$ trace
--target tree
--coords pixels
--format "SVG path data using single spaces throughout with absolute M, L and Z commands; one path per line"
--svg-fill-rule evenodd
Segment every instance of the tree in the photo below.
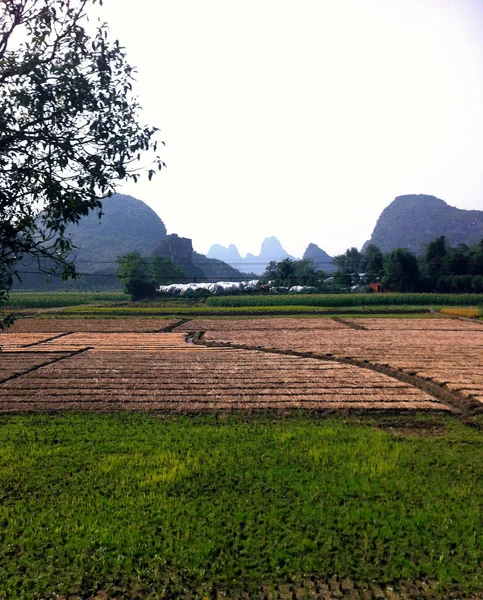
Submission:
M 384 257 L 379 247 L 373 244 L 369 244 L 364 253 L 363 269 L 365 273 L 366 279 L 369 283 L 378 281 L 382 278 L 384 271 Z
M 298 260 L 293 260 L 288 258 L 279 262 L 271 261 L 262 276 L 262 281 L 273 281 L 275 286 L 287 287 L 291 287 L 295 285 L 301 285 L 316 286 L 318 277 L 312 260 L 308 259 Z
M 138 300 L 149 297 L 154 297 L 157 289 L 161 284 L 177 283 L 181 282 L 186 278 L 186 274 L 181 268 L 168 258 L 155 255 L 147 258 L 136 252 L 131 252 L 119 258 L 118 276 L 124 287 L 126 293 L 130 294 L 132 300 Z
M 416 256 L 410 250 L 402 248 L 398 248 L 386 256 L 384 268 L 385 268 L 384 286 L 395 292 L 413 292 L 418 291 L 419 281 L 419 267 Z
M 439 278 L 444 275 L 444 262 L 447 252 L 446 241 L 445 236 L 440 236 L 429 243 L 426 249 L 425 258 L 426 271 L 433 283 L 433 287 L 436 287 Z
M 142 298 L 155 296 L 155 285 L 150 281 L 149 270 L 149 265 L 147 259 L 136 252 L 131 252 L 119 258 L 118 278 L 124 286 L 125 292 L 130 295 L 132 300 L 138 300 Z
M 333 257 L 333 263 L 338 267 L 338 271 L 336 272 L 335 277 L 337 282 L 350 288 L 351 286 L 359 283 L 359 274 L 362 262 L 363 256 L 356 247 L 350 247 L 344 254 Z
M 150 279 L 156 287 L 173 283 L 181 283 L 186 281 L 187 275 L 185 271 L 170 259 L 166 257 L 153 254 L 149 261 L 149 275 Z
M 479 243 L 470 249 L 469 266 L 469 272 L 476 275 L 483 275 L 483 238 Z
M 101 211 L 103 198 L 112 195 L 118 182 L 124 179 L 137 180 L 142 170 L 150 177 L 165 164 L 156 155 L 147 170 L 141 167 L 139 161 L 144 150 L 156 151 L 155 128 L 140 125 L 138 118 L 140 107 L 131 92 L 134 73 L 119 42 L 108 40 L 107 25 L 101 23 L 92 34 L 87 31 L 86 7 L 103 0 L 0 0 L 0 301 L 5 298 L 16 276 L 19 261 L 26 258 L 35 259 L 41 269 L 62 274 L 64 279 L 76 276 L 75 266 L 69 258 L 73 245 L 64 232 L 68 224 L 77 222 L 92 210 Z

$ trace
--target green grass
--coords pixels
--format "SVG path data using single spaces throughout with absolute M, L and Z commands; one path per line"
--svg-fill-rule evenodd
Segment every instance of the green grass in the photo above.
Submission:
M 450 417 L 398 416 L 379 429 L 377 419 L 253 416 L 227 417 L 206 416 L 162 418 L 148 415 L 91 415 L 68 414 L 53 416 L 0 416 L 0 597 L 25 599 L 77 594 L 87 597 L 100 590 L 124 598 L 147 596 L 169 598 L 208 596 L 219 588 L 236 597 L 256 589 L 261 582 L 273 584 L 309 575 L 350 577 L 357 582 L 394 582 L 405 578 L 439 580 L 441 590 L 461 590 L 464 594 L 483 589 L 483 440 L 480 432 Z
M 404 315 L 409 316 L 421 314 L 429 314 L 429 307 L 416 307 L 412 306 L 402 307 L 351 307 L 331 308 L 308 306 L 242 306 L 238 307 L 184 306 L 162 306 L 125 305 L 113 307 L 108 306 L 102 307 L 83 306 L 77 307 L 68 307 L 64 309 L 63 314 L 75 315 L 122 316 L 166 316 L 170 315 L 183 316 L 268 316 L 272 315 L 276 316 L 291 315 L 306 315 L 331 316 L 345 314 L 373 316 L 377 313 L 381 316 L 392 315 Z
M 72 306 L 101 302 L 119 302 L 128 300 L 129 296 L 121 292 L 58 292 L 10 292 L 8 300 L 4 308 L 7 310 L 28 309 L 49 308 L 54 308 Z
M 213 307 L 279 306 L 288 306 L 292 305 L 303 306 L 332 307 L 372 306 L 402 306 L 406 305 L 423 306 L 477 306 L 483 302 L 483 294 L 434 294 L 412 293 L 400 294 L 392 293 L 376 294 L 352 293 L 350 294 L 319 294 L 297 295 L 251 295 L 211 297 L 206 299 L 206 305 Z

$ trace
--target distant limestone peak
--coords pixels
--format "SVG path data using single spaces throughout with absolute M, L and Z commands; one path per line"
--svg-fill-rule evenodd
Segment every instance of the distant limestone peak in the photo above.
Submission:
M 330 256 L 325 251 L 315 244 L 310 243 L 304 253 L 303 258 L 305 260 L 312 260 L 314 263 L 317 270 L 329 271 L 333 271 L 335 267 Z
M 259 257 L 261 259 L 266 259 L 270 261 L 276 261 L 278 262 L 287 258 L 292 258 L 283 248 L 279 240 L 276 237 L 272 236 L 264 239 L 262 243 L 260 252 Z
M 231 260 L 232 261 L 241 261 L 241 256 L 237 248 L 233 243 L 226 247 L 219 244 L 215 244 L 211 246 L 211 247 L 206 256 L 209 258 L 221 260 L 229 264 Z
M 388 252 L 398 248 L 407 248 L 416 253 L 423 253 L 426 245 L 437 237 L 445 235 L 449 246 L 456 246 L 461 243 L 471 245 L 479 242 L 483 237 L 483 211 L 459 209 L 451 206 L 435 196 L 422 194 L 410 194 L 396 197 L 389 206 L 384 209 L 377 222 L 370 240 L 364 246 L 363 250 L 370 244 L 375 244 L 384 252 Z
M 212 245 L 207 255 L 210 258 L 222 260 L 236 268 L 259 275 L 263 274 L 267 266 L 270 261 L 281 261 L 287 258 L 293 258 L 283 248 L 280 242 L 277 238 L 272 236 L 264 239 L 261 246 L 260 254 L 257 256 L 251 253 L 242 258 L 236 246 L 232 243 L 227 247 L 218 244 Z

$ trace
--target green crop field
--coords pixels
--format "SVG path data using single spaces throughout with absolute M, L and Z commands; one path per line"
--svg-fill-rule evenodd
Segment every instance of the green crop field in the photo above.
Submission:
M 110 302 L 120 302 L 129 300 L 129 295 L 119 292 L 69 292 L 57 291 L 55 292 L 10 292 L 7 302 L 4 308 L 8 310 L 55 308 L 95 303 Z
M 321 294 L 293 295 L 248 295 L 211 297 L 206 299 L 206 305 L 212 307 L 236 307 L 259 306 L 303 306 L 324 307 L 387 306 L 403 306 L 407 305 L 418 306 L 477 306 L 483 303 L 483 294 L 456 294 L 412 293 L 398 294 L 394 293 L 374 294 L 353 293 L 351 294 Z
M 323 582 L 334 576 L 363 584 L 374 581 L 397 588 L 401 580 L 436 582 L 439 598 L 456 591 L 461 599 L 483 589 L 483 443 L 480 420 L 467 425 L 452 417 L 418 415 L 368 418 L 254 415 L 162 418 L 150 415 L 101 415 L 72 413 L 63 415 L 0 416 L 0 598 L 22 599 L 79 596 L 87 598 L 99 593 L 118 598 L 200 598 L 257 596 L 262 585 L 276 597 L 278 586 L 313 576 Z

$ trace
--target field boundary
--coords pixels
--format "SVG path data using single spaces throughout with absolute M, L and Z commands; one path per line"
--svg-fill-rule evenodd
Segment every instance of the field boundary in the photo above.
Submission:
M 239 344 L 228 342 L 209 341 L 204 338 L 206 331 L 199 331 L 194 334 L 191 341 L 195 344 L 203 345 L 207 347 L 225 347 L 269 353 L 310 358 L 350 365 L 380 373 L 407 384 L 427 393 L 452 408 L 455 413 L 468 415 L 483 412 L 482 404 L 470 398 L 465 397 L 456 392 L 448 390 L 444 384 L 440 385 L 428 380 L 400 369 L 379 363 L 356 359 L 349 357 L 339 357 L 330 353 L 324 354 L 258 346 L 251 346 L 247 344 Z
M 447 319 L 473 323 L 477 323 L 483 327 L 483 321 L 477 317 L 470 317 L 445 313 L 431 309 L 430 310 L 431 314 Z M 451 308 L 450 306 L 445 308 Z
M 176 328 L 181 326 L 189 322 L 192 319 L 183 318 L 176 321 L 176 322 L 169 325 L 160 329 L 156 329 L 148 333 L 169 333 L 176 329 Z
M 332 320 L 336 322 L 340 323 L 348 327 L 349 328 L 356 330 L 362 330 L 367 331 L 367 328 L 365 327 L 361 324 L 352 322 L 343 318 L 339 317 L 332 317 Z
M 74 334 L 76 332 L 63 332 L 58 334 L 57 334 L 49 338 L 40 340 L 38 341 L 27 344 L 20 346 L 23 348 L 28 348 L 43 344 L 54 340 Z
M 91 347 L 86 347 L 73 351 L 49 350 L 49 354 L 61 354 L 61 356 L 52 358 L 39 365 L 33 366 L 20 372 L 15 373 L 1 380 L 0 381 L 0 386 L 10 381 L 29 374 L 43 367 L 48 366 L 88 351 L 94 349 Z M 10 353 L 5 350 L 4 355 L 13 354 L 18 355 L 22 351 L 15 351 L 15 353 Z

